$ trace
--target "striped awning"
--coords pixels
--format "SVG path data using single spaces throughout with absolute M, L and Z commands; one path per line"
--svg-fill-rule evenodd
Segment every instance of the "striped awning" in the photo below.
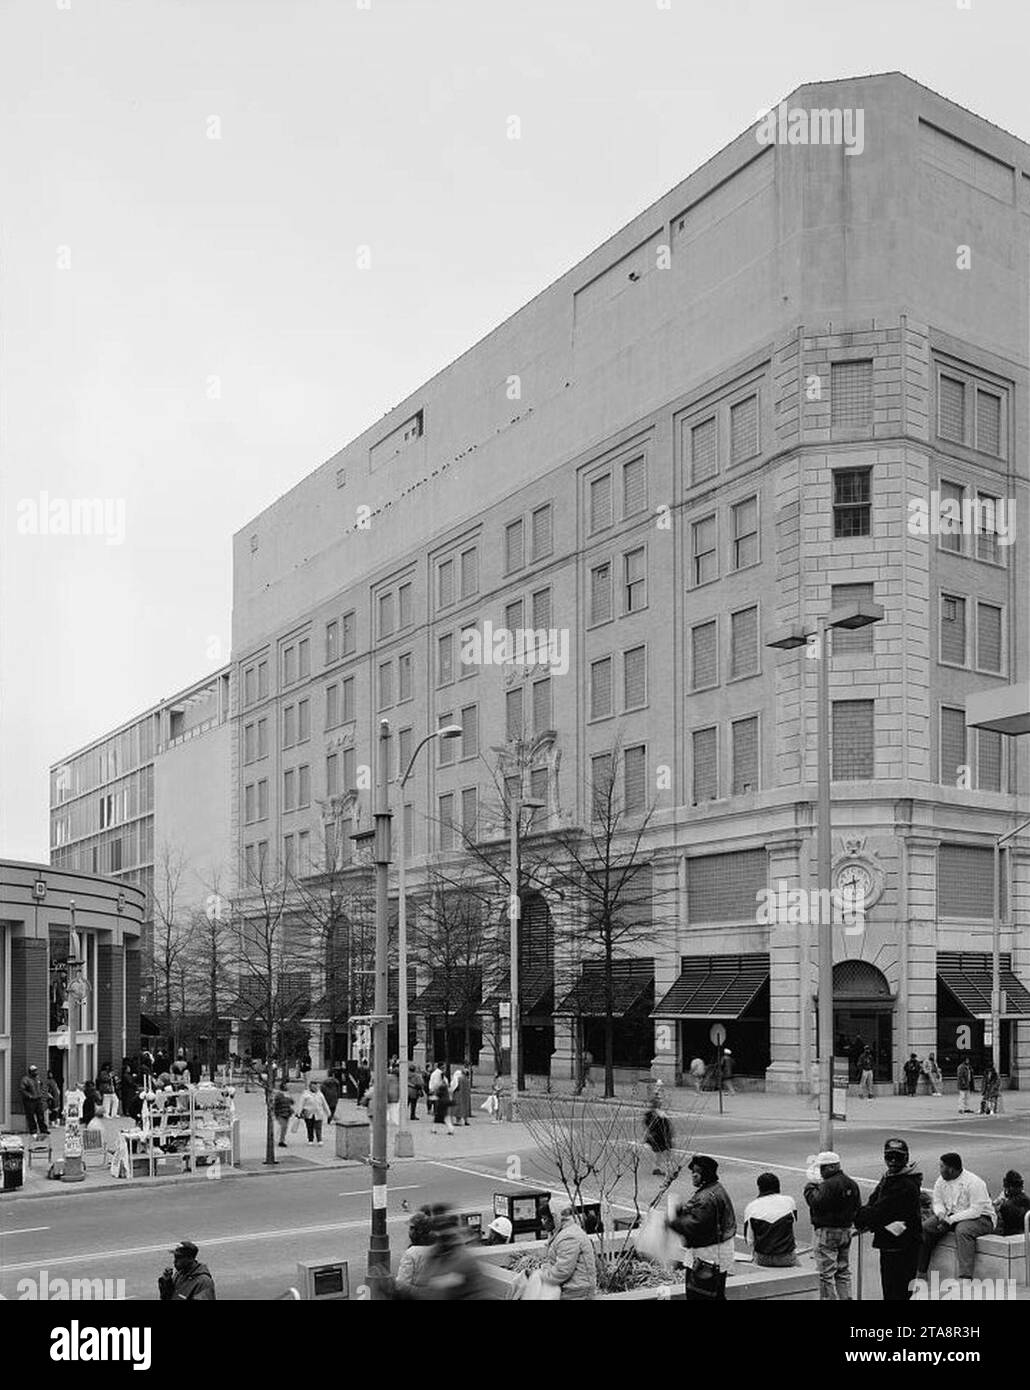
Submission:
M 621 960 L 612 962 L 612 1017 L 646 1014 L 653 999 L 654 979 L 654 962 L 649 957 L 633 960 Z M 583 966 L 579 981 L 554 1010 L 555 1016 L 603 1017 L 607 1015 L 605 970 L 602 962 L 587 962 Z
M 740 1017 L 752 1004 L 770 977 L 770 960 L 767 955 L 682 957 L 681 973 L 673 986 L 651 1013 L 651 1017 L 662 1019 L 735 1019 Z
M 939 952 L 937 956 L 937 974 L 939 980 L 972 1017 L 983 1017 L 991 1015 L 992 973 L 992 957 L 986 953 Z M 1011 954 L 1001 954 L 1000 984 L 1003 995 L 1001 1018 L 1030 1019 L 1030 993 L 1012 971 Z

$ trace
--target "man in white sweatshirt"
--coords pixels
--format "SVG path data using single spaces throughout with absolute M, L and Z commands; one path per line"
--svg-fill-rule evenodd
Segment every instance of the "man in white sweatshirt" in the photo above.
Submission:
M 923 1222 L 923 1240 L 918 1273 L 920 1278 L 926 1278 L 931 1253 L 942 1237 L 953 1230 L 956 1237 L 958 1277 L 964 1279 L 973 1277 L 977 1237 L 991 1232 L 995 1225 L 995 1212 L 987 1186 L 983 1179 L 963 1167 L 961 1155 L 950 1151 L 940 1156 L 940 1177 L 936 1180 L 932 1195 L 933 1214 Z

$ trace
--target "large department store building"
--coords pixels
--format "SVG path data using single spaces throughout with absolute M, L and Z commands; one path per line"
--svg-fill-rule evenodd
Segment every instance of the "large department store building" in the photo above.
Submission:
M 244 885 L 271 862 L 303 874 L 319 855 L 328 822 L 369 803 L 352 797 L 381 718 L 389 719 L 399 760 L 440 723 L 461 723 L 463 736 L 423 756 L 405 794 L 414 904 L 429 865 L 456 853 L 454 823 L 485 838 L 504 834 L 491 811 L 490 751 L 518 733 L 537 740 L 525 791 L 546 800 L 533 832 L 589 822 L 591 763 L 620 741 L 627 825 L 653 805 L 645 842 L 656 899 L 675 904 L 670 922 L 621 953 L 616 1062 L 676 1077 L 722 1021 L 741 1072 L 776 1090 L 805 1089 L 816 1050 L 814 927 L 761 921 L 761 890 L 809 886 L 815 873 L 816 661 L 766 644 L 785 625 L 811 630 L 832 605 L 858 598 L 884 606 L 883 621 L 832 641 L 833 882 L 861 882 L 866 911 L 862 930 L 834 930 L 835 1042 L 874 1046 L 878 1083 L 894 1081 L 907 1054 L 936 1052 L 950 1073 L 963 1047 L 982 1062 L 992 963 L 992 842 L 1028 815 L 1027 751 L 1015 740 L 965 727 L 967 697 L 1027 678 L 1027 412 L 1030 147 L 900 74 L 889 74 L 801 87 L 783 102 L 798 142 L 768 142 L 752 127 L 245 527 L 234 538 L 232 837 Z M 530 1071 L 567 1079 L 593 1034 L 561 1001 L 592 994 L 545 896 L 524 905 L 539 943 L 532 991 L 523 989 Z M 1030 838 L 1016 836 L 1004 851 L 1002 1071 L 1018 1077 L 1030 1066 Z M 557 629 L 569 636 L 569 670 L 462 664 L 461 633 L 485 624 Z M 909 518 L 939 498 L 996 519 L 975 533 L 928 534 Z M 418 980 L 420 1042 L 435 1048 L 432 978 Z M 844 145 L 834 113 L 861 111 L 862 141 Z M 493 1027 L 490 981 L 483 980 L 476 1038 Z

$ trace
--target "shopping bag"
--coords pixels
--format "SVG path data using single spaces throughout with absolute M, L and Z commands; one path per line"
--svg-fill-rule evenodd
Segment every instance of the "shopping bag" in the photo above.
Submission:
M 682 1253 L 682 1244 L 678 1235 L 669 1228 L 663 1215 L 659 1210 L 653 1208 L 648 1211 L 640 1228 L 634 1232 L 634 1243 L 638 1252 L 645 1258 L 667 1266 L 679 1259 Z
M 295 1133 L 300 1129 L 301 1123 L 301 1119 L 299 1115 L 294 1115 L 291 1119 L 289 1128 L 291 1133 Z
M 560 1299 L 561 1293 L 560 1285 L 544 1280 L 539 1270 L 535 1270 L 530 1273 L 522 1298 L 523 1301 L 555 1301 Z
M 496 1094 L 490 1094 L 484 1101 L 479 1108 L 484 1111 L 491 1114 L 495 1112 L 499 1103 Z

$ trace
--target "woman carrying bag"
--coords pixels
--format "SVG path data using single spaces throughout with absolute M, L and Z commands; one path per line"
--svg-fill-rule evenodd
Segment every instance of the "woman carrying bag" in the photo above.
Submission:
M 305 1089 L 299 1100 L 297 1113 L 303 1120 L 307 1129 L 308 1143 L 322 1145 L 322 1126 L 330 1119 L 328 1106 L 317 1082 L 312 1081 Z

